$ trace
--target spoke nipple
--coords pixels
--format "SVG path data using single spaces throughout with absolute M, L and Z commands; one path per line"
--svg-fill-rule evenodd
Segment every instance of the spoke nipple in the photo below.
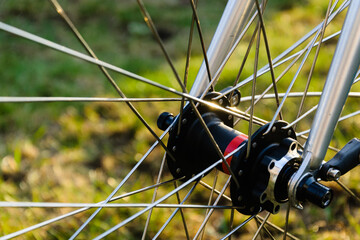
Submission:
M 176 146 L 173 146 L 172 148 L 172 152 L 173 150 L 175 153 L 176 149 Z
M 334 168 L 330 168 L 327 172 L 327 176 L 329 180 L 331 180 L 335 181 L 339 179 L 341 175 L 341 172 L 338 170 Z
M 178 169 L 177 167 L 176 172 L 178 175 L 181 171 L 181 169 L 179 168 Z
M 276 127 L 274 127 L 276 126 L 272 127 L 272 132 L 275 133 L 276 131 Z
M 228 120 L 231 120 L 232 119 L 232 115 L 228 115 Z
M 223 104 L 223 99 L 219 99 L 218 103 L 221 105 Z

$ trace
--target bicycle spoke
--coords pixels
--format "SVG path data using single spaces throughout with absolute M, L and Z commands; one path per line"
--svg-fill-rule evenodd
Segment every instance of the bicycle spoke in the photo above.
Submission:
M 119 184 L 106 199 L 106 200 L 103 202 L 108 203 L 111 199 L 119 190 L 127 181 L 130 177 L 141 164 L 145 159 L 145 157 L 144 157 L 139 161 L 137 163 L 129 172 L 125 177 Z M 71 237 L 70 239 L 74 239 L 89 223 L 101 210 L 103 208 L 99 207 L 79 228 Z M 161 140 L 167 133 L 167 131 L 165 131 L 159 139 Z M 156 143 L 160 143 L 158 140 Z M 153 147 L 155 145 L 154 143 Z
M 213 196 L 216 186 L 217 183 L 219 170 L 217 168 L 215 171 L 215 175 L 213 185 L 211 188 L 210 196 L 209 197 L 208 201 L 208 205 L 211 205 L 212 200 Z M 206 227 L 206 225 L 205 225 L 203 230 L 202 231 L 200 239 L 202 240 L 204 236 Z M 205 212 L 205 216 L 207 215 L 209 211 L 208 210 Z
M 170 222 L 175 216 L 179 210 L 181 211 L 180 207 L 179 209 L 178 207 L 171 215 L 168 219 L 159 230 L 153 238 L 153 239 L 157 239 L 157 238 L 163 231 Z M 188 199 L 195 189 L 199 181 L 200 180 L 196 181 L 192 188 L 191 188 L 187 194 L 184 198 L 179 205 L 183 205 L 186 200 Z M 189 236 L 187 230 L 186 233 L 187 239 L 189 239 Z M 187 225 L 185 223 L 184 226 L 186 226 Z M 177 188 L 176 186 L 175 190 Z M 188 229 L 186 227 L 184 228 Z M 177 196 L 178 198 L 178 195 Z
M 287 206 L 287 208 L 285 220 L 285 227 L 283 235 L 283 240 L 286 240 L 287 235 L 288 231 L 289 218 L 291 207 L 290 203 L 288 203 Z
M 350 189 L 344 184 L 339 180 L 334 181 L 345 191 L 356 200 L 360 203 L 360 197 L 358 196 Z
M 224 240 L 233 234 L 242 227 L 255 217 L 257 215 L 253 215 L 251 216 L 242 223 L 235 228 L 224 237 L 220 240 Z
M 212 190 L 214 189 L 209 185 L 206 183 L 202 181 L 200 181 L 200 185 L 204 186 L 207 189 L 211 191 L 215 191 L 213 192 L 216 193 L 218 195 L 220 195 L 227 200 L 231 202 L 232 202 L 231 198 L 228 196 L 224 194 L 220 194 L 222 193 L 218 190 L 216 189 Z
M 44 227 L 53 223 L 59 221 L 68 217 L 70 217 L 90 209 L 89 207 L 85 207 L 59 216 L 45 221 L 37 224 L 18 231 L 4 236 L 0 238 L 1 239 L 10 239 L 24 234 L 42 227 Z M 173 179 L 160 184 L 147 187 L 131 192 L 115 197 L 110 201 L 113 201 L 118 200 L 123 198 L 149 190 L 162 185 L 170 183 L 176 180 L 177 179 Z M 104 201 L 100 202 L 96 204 L 104 204 Z
M 265 0 L 264 1 L 264 5 L 262 11 L 261 9 L 258 0 L 255 0 L 256 8 L 257 6 L 257 11 L 259 12 L 258 17 L 259 17 L 262 34 L 262 35 L 264 39 L 265 46 L 268 62 L 269 67 L 274 90 L 275 98 L 277 107 L 279 107 L 280 103 L 279 100 L 277 87 L 275 81 L 275 76 L 274 69 L 271 56 L 268 40 L 266 32 L 265 25 L 263 19 L 263 15 L 267 1 Z M 281 110 L 278 114 L 278 115 L 281 121 L 282 119 L 282 115 Z M 257 72 L 257 68 L 256 66 L 256 70 Z M 254 77 L 255 78 L 256 78 L 255 74 Z
M 152 214 L 152 209 L 151 209 L 148 214 L 144 229 L 142 237 L 142 240 L 144 240 L 146 236 L 147 231 L 150 221 Z M 158 176 L 156 182 L 158 184 L 160 182 L 164 167 L 166 158 L 166 154 L 164 154 L 161 165 L 159 171 Z M 156 199 L 158 188 L 155 188 L 154 191 L 151 203 L 153 203 Z
M 41 102 L 45 103 L 54 102 L 166 102 L 181 101 L 181 98 L 111 98 L 91 97 L 0 97 L 0 103 L 30 103 Z
M 322 22 L 314 28 L 307 34 L 290 47 L 275 58 L 272 62 L 274 64 L 274 68 L 278 67 L 279 66 L 278 62 L 298 47 L 313 35 L 320 30 L 323 24 L 323 22 Z M 252 81 L 253 75 L 252 75 L 236 85 L 236 86 L 225 91 L 219 96 L 216 98 L 220 98 L 224 96 L 246 84 Z M 328 24 L 340 13 L 346 9 L 349 5 L 351 1 L 347 0 L 333 13 L 330 16 L 327 23 Z M 266 65 L 259 70 L 258 71 L 257 76 L 259 77 L 266 73 L 270 70 L 269 65 Z M 327 41 L 332 38 L 339 35 L 341 33 L 339 32 L 338 32 L 323 40 L 323 41 Z M 295 56 L 299 53 L 292 55 L 291 58 L 297 57 Z M 337 6 L 334 3 L 332 10 Z M 291 60 L 288 57 L 286 61 Z
M 196 240 L 199 236 L 203 230 L 207 223 L 209 219 L 213 212 L 213 210 L 210 210 L 207 214 L 201 225 L 196 234 L 194 238 L 192 239 Z M 224 193 L 230 183 L 231 179 L 231 176 L 229 176 L 220 193 L 214 202 L 213 205 L 216 206 Z
M 211 165 L 207 168 L 190 179 L 181 185 L 176 189 L 167 194 L 155 202 L 151 204 L 146 208 L 141 211 L 138 212 L 120 223 L 106 231 L 102 234 L 95 238 L 96 239 L 101 239 L 106 236 L 120 228 L 149 210 L 165 200 L 190 184 L 195 180 L 199 178 L 201 178 L 202 175 L 210 170 L 211 170 L 218 165 L 222 163 L 222 160 L 218 160 L 218 161 Z
M 255 240 L 260 233 L 263 228 L 264 228 L 265 224 L 270 216 L 271 213 L 267 213 L 267 214 L 261 224 L 258 228 L 254 236 L 253 236 L 252 240 Z
M 250 116 L 248 130 L 248 136 L 251 136 L 252 134 L 252 129 L 254 113 L 254 97 L 256 93 L 256 84 L 257 76 L 256 76 L 258 64 L 259 53 L 260 43 L 261 34 L 261 30 L 259 27 L 257 34 L 257 39 L 255 56 L 254 67 L 254 75 L 252 83 L 252 96 L 250 108 Z M 248 139 L 246 155 L 246 159 L 249 156 L 251 147 L 251 137 L 248 138 Z
M 206 51 L 204 40 L 200 24 L 200 21 L 197 12 L 196 7 L 193 0 L 189 0 L 193 12 L 193 16 L 194 16 L 198 32 L 203 55 L 206 67 L 209 83 L 212 79 L 211 74 L 209 63 Z M 209 88 L 212 89 L 212 87 Z
M 316 50 L 314 59 L 311 67 L 310 72 L 308 75 L 307 83 L 306 84 L 303 97 L 302 97 L 296 118 L 297 118 L 300 116 L 303 109 L 304 104 L 305 100 L 310 84 L 315 67 L 320 51 L 322 41 L 324 37 L 325 31 L 325 30 L 327 26 L 326 24 L 323 24 L 320 33 L 319 43 Z M 328 6 L 327 11 L 325 16 L 324 23 L 326 23 L 330 14 L 331 7 L 332 3 L 332 0 L 330 0 Z M 296 125 L 294 125 L 294 130 L 296 130 Z
M 141 203 L 102 203 L 104 204 L 96 203 L 71 203 L 49 202 L 0 202 L 0 207 L 7 208 L 87 208 L 87 209 L 100 207 L 105 208 L 145 208 L 151 206 L 151 204 Z M 234 206 L 225 206 L 215 205 L 217 206 L 209 205 L 185 204 L 158 204 L 152 208 L 174 208 L 178 211 L 182 209 L 219 209 L 223 210 L 232 209 L 238 208 Z

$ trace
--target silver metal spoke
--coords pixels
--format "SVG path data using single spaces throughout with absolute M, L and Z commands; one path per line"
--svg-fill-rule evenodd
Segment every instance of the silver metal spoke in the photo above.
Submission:
M 267 225 L 280 232 L 283 233 L 285 232 L 284 229 L 283 229 L 272 223 L 268 221 L 267 220 L 266 225 Z M 300 240 L 300 239 L 289 233 L 286 233 L 286 236 L 289 237 L 294 240 Z M 265 219 L 259 216 L 256 217 L 258 218 L 262 221 Z
M 144 155 L 129 172 L 125 177 L 113 191 L 106 199 L 106 200 L 103 202 L 108 203 L 111 199 L 127 181 L 146 158 L 149 155 Z M 103 208 L 99 207 L 81 226 L 70 238 L 71 240 L 75 238 L 89 223 L 101 210 Z M 158 143 L 161 143 L 161 139 L 167 134 L 171 126 L 169 126 L 167 130 L 159 137 L 160 141 L 156 141 L 154 145 L 153 144 L 154 148 Z
M 323 22 L 322 22 L 314 28 L 307 34 L 290 47 L 274 59 L 272 62 L 274 64 L 274 68 L 275 68 L 279 66 L 278 62 L 302 44 L 313 35 L 320 30 L 323 24 Z M 239 83 L 234 87 L 225 91 L 219 96 L 216 98 L 220 98 L 223 96 L 230 93 L 231 92 L 252 81 L 253 76 L 249 76 L 248 78 Z M 346 9 L 350 3 L 350 2 L 351 1 L 347 0 L 333 13 L 330 16 L 328 20 L 327 25 L 340 13 Z M 269 65 L 267 64 L 258 71 L 257 76 L 261 76 L 266 73 L 270 71 Z M 340 34 L 340 32 L 337 33 L 330 36 L 332 37 L 325 38 L 323 41 L 326 41 Z M 296 57 L 296 55 L 300 53 L 299 52 L 291 56 L 291 58 L 287 58 L 286 61 L 288 61 L 292 58 Z M 331 11 L 333 11 L 336 6 L 335 4 L 334 4 Z M 318 45 L 316 44 L 315 43 L 314 47 Z M 300 52 L 303 51 L 302 49 Z
M 138 212 L 120 223 L 113 227 L 108 230 L 97 237 L 94 239 L 101 239 L 125 225 L 149 210 L 162 202 L 168 198 L 184 188 L 193 182 L 193 181 L 198 179 L 202 177 L 204 173 L 209 172 L 207 171 L 211 170 L 218 165 L 222 163 L 223 160 L 218 160 L 218 161 L 211 165 L 207 168 L 201 172 L 197 174 L 181 185 L 176 189 L 167 194 L 141 211 Z
M 354 111 L 356 112 L 351 113 L 339 118 L 338 122 L 340 122 L 355 116 L 360 114 L 360 110 L 358 111 Z M 297 136 L 304 135 L 305 135 L 309 133 L 311 129 L 306 129 L 308 130 L 305 130 L 296 134 Z
M 276 112 L 267 129 L 264 134 L 266 134 L 271 131 L 272 127 L 276 120 L 276 117 L 280 112 L 286 100 L 287 96 L 290 92 L 302 69 L 305 63 L 308 58 L 313 47 L 320 33 L 320 31 L 319 30 L 311 42 L 308 44 L 306 53 L 301 62 L 295 75 L 290 83 L 288 88 L 281 102 L 279 107 L 277 108 Z
M 180 209 L 181 211 L 181 208 L 178 208 L 174 210 L 174 211 L 168 219 L 158 231 L 154 237 L 153 238 L 153 239 L 157 239 L 158 237 L 168 225 L 170 222 L 175 216 Z M 196 181 L 192 188 L 189 191 L 182 201 L 177 205 L 184 205 L 184 203 L 190 196 L 194 191 L 199 181 L 200 180 Z M 189 235 L 188 234 L 186 230 L 186 235 L 188 239 Z
M 344 184 L 339 180 L 334 181 L 345 191 L 356 200 L 360 203 L 360 197 L 358 196 L 350 189 Z
M 156 183 L 157 185 L 160 182 L 164 167 L 166 158 L 166 154 L 164 154 L 157 178 Z M 152 214 L 152 208 L 149 212 L 145 225 L 142 237 L 142 240 L 144 240 L 146 236 L 147 231 L 150 221 Z M 156 200 L 157 192 L 158 188 L 155 188 L 154 191 L 151 203 L 152 203 Z
M 208 205 L 212 205 L 211 204 L 213 198 L 214 192 L 215 191 L 218 178 L 219 170 L 217 169 L 216 168 L 215 173 L 213 185 L 211 188 L 210 196 L 209 197 L 208 201 Z M 205 233 L 206 225 L 205 225 L 203 230 L 202 231 L 200 239 L 202 240 L 204 237 Z M 208 210 L 205 212 L 205 216 L 207 215 L 209 211 Z
M 201 46 L 204 59 L 208 77 L 209 82 L 212 80 L 210 68 L 205 45 L 201 27 L 200 22 L 195 4 L 193 0 L 189 0 L 193 12 L 193 16 L 195 20 L 199 36 L 199 38 Z M 209 88 L 212 89 L 212 87 Z
M 227 200 L 231 202 L 232 202 L 231 198 L 228 196 L 224 194 L 220 194 L 222 193 L 218 190 L 216 189 L 214 189 L 214 194 L 215 192 L 218 195 L 220 195 Z M 200 185 L 204 186 L 207 189 L 211 191 L 213 190 L 213 188 L 209 185 L 206 183 L 202 181 L 200 181 Z
M 259 0 L 255 0 L 256 6 L 259 13 L 258 16 L 259 17 L 262 34 L 264 39 L 265 47 L 267 55 L 268 63 L 271 75 L 271 77 L 273 85 L 276 103 L 277 107 L 279 107 L 280 103 L 279 101 L 278 92 L 275 80 L 275 76 L 274 69 L 271 56 L 268 40 L 267 36 L 264 22 L 263 18 L 263 14 L 265 10 L 265 5 L 266 7 L 267 0 L 264 0 L 264 5 L 262 10 L 258 1 Z M 278 114 L 280 119 L 281 121 L 282 119 L 282 115 L 281 110 Z M 259 39 L 260 37 L 260 32 L 259 34 Z M 256 72 L 257 70 L 257 65 L 256 67 Z M 254 77 L 255 78 L 256 78 L 255 74 Z M 256 65 L 258 64 L 257 62 Z
M 0 207 L 3 208 L 90 208 L 96 208 L 100 207 L 107 208 L 144 208 L 149 207 L 152 203 L 72 203 L 50 202 L 0 202 Z M 199 209 L 237 209 L 236 206 L 212 205 L 190 204 L 185 204 L 179 203 L 181 204 L 158 204 L 153 208 L 173 208 L 180 209 L 184 208 Z
M 287 235 L 288 231 L 289 218 L 291 207 L 290 203 L 288 201 L 286 214 L 285 221 L 285 227 L 283 235 L 283 240 L 286 240 Z
M 1 240 L 4 239 L 8 239 L 16 237 L 24 234 L 42 227 L 49 225 L 53 223 L 64 219 L 68 217 L 73 216 L 80 213 L 90 209 L 89 207 L 85 207 L 80 209 L 79 209 L 48 220 L 26 228 L 10 234 L 4 236 L 0 238 Z M 173 179 L 159 184 L 147 187 L 131 192 L 114 197 L 111 201 L 115 201 L 136 194 L 149 190 L 162 185 L 170 183 L 176 180 L 177 179 Z M 104 201 L 100 202 L 96 204 L 104 204 Z M 28 207 L 25 203 L 23 207 Z
M 258 66 L 259 52 L 260 44 L 261 32 L 261 28 L 258 29 L 257 38 L 256 48 L 254 64 L 254 69 L 252 85 L 252 93 L 251 98 L 252 96 L 251 103 L 251 104 L 249 108 L 250 110 L 250 116 L 248 130 L 248 136 L 249 136 L 247 145 L 246 158 L 248 158 L 250 153 L 251 145 L 251 141 L 252 131 L 254 112 L 254 97 L 256 93 L 256 86 L 257 74 L 256 76 Z M 257 2 L 256 0 L 254 1 Z
M 220 240 L 224 240 L 233 234 L 242 227 L 255 217 L 257 215 L 253 215 L 251 216 L 242 223 L 235 228 L 231 231 L 224 237 Z
M 322 41 L 324 37 L 326 26 L 327 28 L 327 24 L 323 24 L 320 35 L 319 43 L 317 47 L 314 59 L 311 67 L 310 72 L 308 75 L 307 83 L 306 84 L 303 97 L 302 97 L 296 118 L 297 118 L 300 116 L 303 109 L 306 97 L 310 84 L 315 67 L 320 51 Z M 332 3 L 332 0 L 330 0 L 328 6 L 327 11 L 325 17 L 324 22 L 327 22 L 329 16 L 331 12 L 330 11 Z M 296 123 L 294 126 L 294 130 L 296 130 Z M 336 7 L 337 2 L 334 4 Z
M 263 228 L 264 228 L 265 224 L 268 220 L 269 216 L 270 218 L 271 213 L 270 212 L 268 213 L 267 214 L 261 224 L 258 228 L 252 239 L 253 240 L 255 240 L 258 236 Z
M 113 98 L 91 97 L 15 97 L 11 96 L 7 97 L 0 97 L 0 103 L 30 103 L 41 102 L 45 103 L 54 102 L 150 102 L 177 101 L 181 101 L 181 98 Z
M 0 21 L 0 29 L 7 32 L 32 41 L 48 47 L 67 54 L 74 57 L 81 59 L 99 66 L 101 66 L 114 71 L 128 77 L 148 84 L 162 89 L 171 92 L 176 93 L 177 91 L 175 89 L 164 86 L 158 83 L 145 78 L 131 72 L 125 70 L 121 68 L 92 57 L 61 45 L 40 37 L 20 29 L 4 23 Z
M 207 214 L 201 225 L 193 239 L 196 240 L 200 235 L 207 223 L 209 219 L 213 212 L 213 210 L 210 210 Z M 231 179 L 232 179 L 231 176 L 229 176 L 220 193 L 216 199 L 213 204 L 214 206 L 217 205 L 222 196 L 230 183 Z
M 290 92 L 287 97 L 290 98 L 298 98 L 302 97 L 304 93 L 302 92 Z M 256 100 L 260 98 L 265 99 L 270 99 L 275 98 L 275 95 L 273 94 L 265 94 L 262 98 L 261 96 L 263 95 L 256 95 L 255 98 Z M 307 95 L 309 97 L 320 97 L 322 93 L 323 92 L 308 92 Z M 350 92 L 348 97 L 360 98 L 360 93 L 358 92 Z M 246 102 L 251 101 L 252 96 L 245 96 L 241 98 L 241 102 Z M 281 98 L 284 97 L 285 93 L 279 93 L 279 97 Z

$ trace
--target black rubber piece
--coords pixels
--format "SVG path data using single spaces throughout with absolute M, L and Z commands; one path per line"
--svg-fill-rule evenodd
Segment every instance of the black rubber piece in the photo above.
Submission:
M 157 123 L 158 128 L 164 131 L 171 125 L 174 120 L 174 115 L 171 113 L 167 112 L 163 112 L 158 118 Z
M 356 138 L 354 138 L 349 142 L 330 160 L 324 164 L 322 166 L 318 174 L 318 178 L 319 177 L 323 180 L 327 181 L 332 179 L 328 178 L 327 173 L 330 168 L 336 169 L 340 171 L 342 176 L 343 175 L 345 174 L 349 171 L 354 168 L 359 164 L 360 164 L 360 140 Z

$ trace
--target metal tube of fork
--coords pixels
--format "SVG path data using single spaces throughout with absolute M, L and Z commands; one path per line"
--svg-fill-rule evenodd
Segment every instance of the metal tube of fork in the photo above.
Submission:
M 309 165 L 311 171 L 317 169 L 321 164 L 324 158 L 338 120 L 359 67 L 360 61 L 360 0 L 352 0 L 351 4 L 349 7 L 342 31 L 327 78 L 317 111 L 312 126 L 309 137 L 306 143 L 304 153 L 304 157 L 309 154 L 312 157 Z
M 227 4 L 218 26 L 207 52 L 207 58 L 208 58 L 211 76 L 215 74 L 223 61 L 234 44 L 242 31 L 245 27 L 250 17 L 254 13 L 255 5 L 255 0 L 229 0 Z M 204 90 L 208 84 L 210 80 L 208 78 L 207 69 L 204 61 L 203 61 L 189 95 L 195 96 L 199 96 Z

